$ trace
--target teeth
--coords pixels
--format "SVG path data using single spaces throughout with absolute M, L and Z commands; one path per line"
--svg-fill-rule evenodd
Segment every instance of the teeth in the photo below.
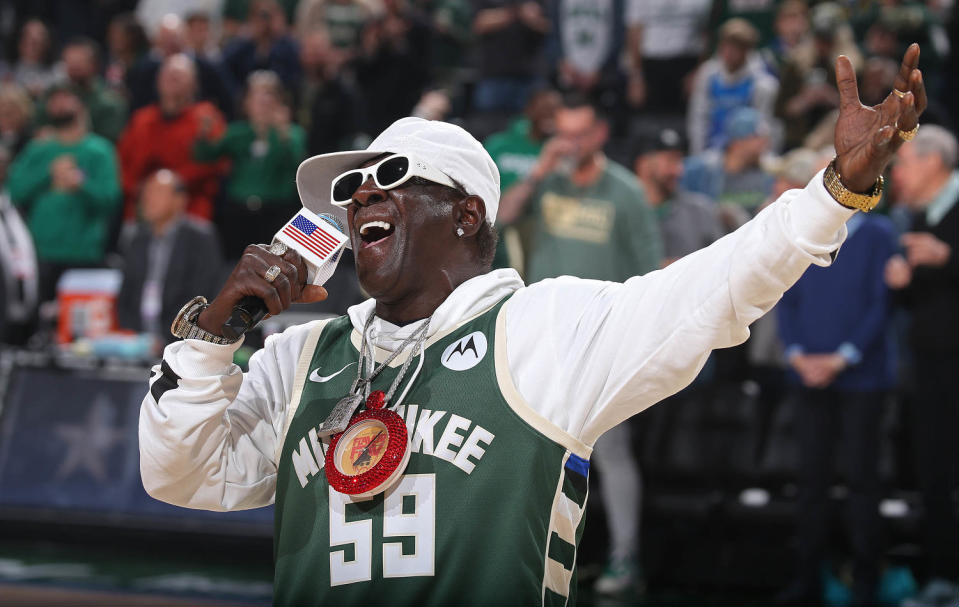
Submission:
M 365 235 L 370 228 L 381 228 L 384 230 L 389 230 L 392 226 L 391 224 L 383 221 L 374 221 L 365 223 L 361 226 L 359 231 L 360 235 Z

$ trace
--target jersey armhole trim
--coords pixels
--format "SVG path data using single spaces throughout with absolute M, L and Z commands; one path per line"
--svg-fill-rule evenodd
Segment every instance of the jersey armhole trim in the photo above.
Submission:
M 319 338 L 329 322 L 334 319 L 328 319 L 319 322 L 310 330 L 299 356 L 293 383 L 293 389 L 282 431 L 277 442 L 277 449 L 274 460 L 279 463 L 288 430 L 299 406 L 309 371 L 310 364 L 313 358 Z
M 504 304 L 497 314 L 495 333 L 495 369 L 496 379 L 504 399 L 515 414 L 538 432 L 583 459 L 589 459 L 592 449 L 576 437 L 564 430 L 535 410 L 528 404 L 515 386 L 508 364 L 506 328 L 506 311 L 508 306 Z

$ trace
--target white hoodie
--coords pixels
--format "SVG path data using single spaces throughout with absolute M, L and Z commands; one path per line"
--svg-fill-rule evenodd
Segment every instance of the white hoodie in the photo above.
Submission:
M 770 309 L 811 263 L 827 266 L 846 235 L 845 222 L 854 212 L 835 203 L 823 186 L 821 171 L 804 190 L 791 190 L 739 230 L 663 269 L 619 283 L 560 277 L 525 287 L 514 270 L 497 270 L 462 283 L 434 312 L 429 336 L 441 335 L 511 294 L 505 309 L 507 363 L 514 384 L 528 407 L 552 429 L 581 444 L 585 455 L 603 432 L 688 385 L 699 372 L 712 349 L 741 344 L 749 335 L 748 326 Z M 216 510 L 251 508 L 273 503 L 275 488 L 276 454 L 282 444 L 299 356 L 316 321 L 268 338 L 265 347 L 252 357 L 246 375 L 231 360 L 239 344 L 220 346 L 197 340 L 180 341 L 166 347 L 163 359 L 168 372 L 157 365 L 142 405 L 139 430 L 142 478 L 146 489 L 153 497 L 183 506 Z M 377 318 L 373 321 L 379 347 L 395 349 L 417 324 L 401 328 Z M 376 302 L 370 300 L 349 309 L 350 321 L 360 334 Z

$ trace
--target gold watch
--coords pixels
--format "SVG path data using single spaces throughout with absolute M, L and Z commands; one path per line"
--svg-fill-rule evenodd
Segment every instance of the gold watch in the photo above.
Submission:
M 881 174 L 868 194 L 859 194 L 848 189 L 842 184 L 840 175 L 836 166 L 836 159 L 834 158 L 825 170 L 823 178 L 824 186 L 832 197 L 843 206 L 865 212 L 872 210 L 879 202 L 882 196 L 884 184 L 884 180 Z

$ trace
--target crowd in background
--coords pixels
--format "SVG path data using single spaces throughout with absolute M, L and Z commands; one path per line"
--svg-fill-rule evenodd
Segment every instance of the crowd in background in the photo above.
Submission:
M 952 1 L 624 0 L 17 0 L 0 5 L 0 328 L 0 342 L 42 348 L 43 302 L 54 301 L 65 270 L 114 267 L 123 271 L 116 312 L 120 327 L 168 342 L 172 317 L 197 293 L 211 298 L 246 245 L 268 241 L 299 207 L 294 177 L 299 163 L 311 155 L 363 147 L 392 121 L 407 115 L 458 122 L 483 141 L 502 173 L 497 267 L 513 266 L 530 282 L 564 274 L 619 282 L 676 262 L 737 228 L 789 189 L 804 187 L 832 158 L 833 127 L 839 111 L 833 60 L 843 53 L 856 67 L 862 103 L 877 104 L 890 93 L 905 47 L 918 41 L 929 104 L 918 138 L 901 149 L 889 174 L 881 209 L 850 222 L 849 238 L 832 269 L 812 268 L 735 354 L 713 357 L 697 382 L 714 382 L 733 367 L 768 391 L 801 399 L 801 517 L 796 580 L 783 597 L 799 603 L 820 592 L 819 566 L 827 549 L 826 498 L 836 444 L 848 444 L 856 600 L 869 605 L 879 577 L 878 402 L 908 387 L 914 405 L 918 475 L 926 511 L 927 593 L 957 594 L 954 490 L 959 460 L 951 435 L 959 420 L 955 371 L 959 366 L 959 271 L 953 248 L 959 245 L 959 178 L 955 135 L 959 8 Z M 624 482 L 601 484 L 610 524 L 610 562 L 599 588 L 614 592 L 637 582 L 640 484 L 626 424 L 596 445 L 596 466 Z M 364 297 L 351 272 L 340 270 L 320 311 L 338 314 Z

